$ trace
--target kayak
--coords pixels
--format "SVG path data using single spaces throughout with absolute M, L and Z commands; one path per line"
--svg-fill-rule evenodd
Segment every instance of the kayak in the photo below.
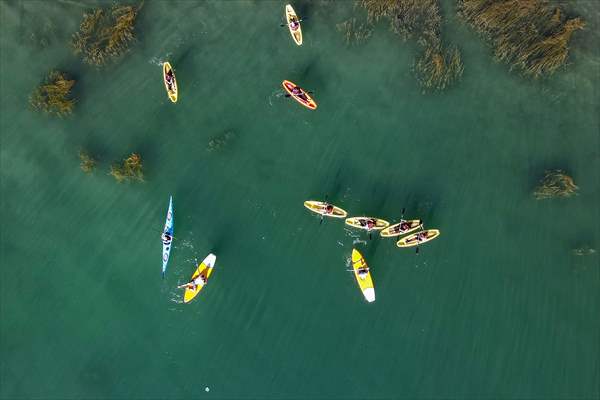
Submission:
M 332 205 L 333 209 L 331 213 L 326 213 L 326 207 L 331 204 L 326 202 L 316 201 L 305 201 L 304 206 L 311 211 L 324 216 L 336 218 L 344 218 L 348 215 L 346 211 L 336 206 Z
M 294 10 L 290 4 L 285 5 L 285 14 L 288 28 L 293 39 L 298 46 L 302 45 L 302 33 L 300 25 L 299 20 Z M 297 24 L 295 29 L 293 29 L 291 23 L 296 22 Z
M 355 249 L 353 249 L 352 254 L 352 261 L 353 269 L 355 277 L 364 296 L 367 301 L 371 302 L 375 301 L 375 294 L 374 287 L 371 275 L 369 269 L 365 277 L 360 277 L 358 272 L 360 268 L 368 268 L 366 262 L 360 253 Z
M 169 62 L 163 62 L 163 79 L 168 96 L 170 100 L 174 103 L 176 103 L 178 99 L 178 90 L 177 83 L 174 72 Z M 173 77 L 173 83 L 170 87 L 167 81 L 167 73 L 171 70 Z
M 203 274 L 205 282 L 207 282 L 212 272 L 216 262 L 216 256 L 211 253 L 201 262 L 196 270 L 192 276 L 190 282 L 194 281 L 200 274 Z M 193 289 L 185 285 L 179 287 L 185 287 L 184 298 L 184 303 L 188 303 L 195 298 L 198 294 L 206 285 L 207 284 L 200 284 Z
M 173 208 L 172 196 L 170 196 L 169 206 L 163 231 L 163 234 L 168 233 L 172 238 L 174 229 Z M 162 275 L 164 279 L 164 277 L 172 246 L 172 240 L 166 245 L 163 240 L 162 263 Z
M 292 97 L 301 104 L 306 107 L 312 110 L 316 110 L 317 106 L 316 102 L 309 96 L 307 92 L 290 81 L 284 80 L 282 84 L 284 88 L 288 93 Z M 299 88 L 300 92 L 299 94 L 295 94 L 291 91 L 295 88 Z
M 351 218 L 347 218 L 345 221 L 346 224 L 355 228 L 369 230 L 381 230 L 389 226 L 389 222 L 381 219 L 370 217 L 353 217 Z M 374 220 L 375 225 L 371 228 L 368 228 L 367 221 Z
M 381 237 L 394 237 L 404 235 L 414 231 L 422 226 L 421 220 L 401 220 L 400 222 L 389 226 L 381 231 Z
M 440 231 L 436 229 L 432 229 L 428 230 L 423 230 L 410 235 L 403 238 L 398 241 L 397 244 L 398 247 L 410 247 L 418 245 L 430 241 L 434 239 L 440 235 Z

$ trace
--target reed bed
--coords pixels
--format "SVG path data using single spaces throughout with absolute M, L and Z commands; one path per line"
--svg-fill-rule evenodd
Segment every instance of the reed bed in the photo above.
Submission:
M 79 151 L 80 166 L 81 170 L 86 173 L 88 174 L 92 173 L 95 169 L 97 164 L 97 161 L 87 152 L 83 150 Z
M 76 54 L 80 54 L 86 63 L 97 66 L 102 66 L 115 59 L 128 51 L 130 43 L 135 40 L 134 31 L 134 27 L 137 14 L 143 5 L 143 1 L 139 6 L 121 5 L 114 5 L 109 8 L 98 8 L 84 14 L 83 19 L 80 25 L 79 31 L 74 34 L 72 40 L 72 46 Z
M 535 189 L 533 193 L 534 197 L 539 200 L 557 197 L 570 197 L 576 195 L 579 188 L 573 181 L 572 177 L 568 176 L 563 170 L 546 170 L 544 176 L 541 180 L 539 185 Z
M 44 82 L 33 91 L 29 98 L 29 102 L 34 109 L 43 111 L 49 114 L 61 117 L 71 114 L 75 104 L 75 100 L 71 96 L 71 91 L 76 82 L 75 80 L 69 79 L 65 73 L 57 71 L 51 71 L 48 75 Z
M 458 0 L 458 13 L 463 19 L 488 39 L 492 46 L 497 59 L 510 65 L 511 69 L 517 68 L 525 75 L 537 78 L 546 75 L 550 75 L 566 63 L 569 51 L 569 45 L 573 32 L 585 28 L 585 22 L 580 18 L 568 18 L 560 7 L 554 6 L 547 0 Z
M 116 164 L 111 166 L 111 169 L 109 173 L 111 175 L 120 183 L 126 181 L 144 181 L 144 177 L 142 167 L 142 160 L 140 154 L 132 153 L 128 158 L 124 159 L 121 165 Z

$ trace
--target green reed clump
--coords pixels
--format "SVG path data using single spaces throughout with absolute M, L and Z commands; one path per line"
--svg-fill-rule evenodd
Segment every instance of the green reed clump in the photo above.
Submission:
M 418 78 L 424 90 L 442 90 L 461 77 L 464 68 L 461 59 L 460 53 L 456 47 L 451 48 L 443 52 L 442 48 L 428 47 L 425 51 L 421 58 L 418 59 L 415 66 Z
M 228 145 L 232 140 L 236 138 L 236 135 L 234 131 L 227 131 L 210 139 L 207 145 L 206 150 L 209 152 L 218 151 L 222 149 Z
M 585 244 L 581 246 L 572 250 L 572 253 L 577 256 L 587 256 L 592 255 L 596 253 L 596 249 L 593 248 L 587 244 Z
M 144 178 L 142 168 L 142 160 L 140 154 L 132 153 L 128 158 L 124 159 L 121 165 L 116 164 L 111 166 L 111 169 L 109 173 L 111 175 L 119 182 L 136 180 L 140 181 L 144 181 Z
M 49 114 L 56 115 L 61 117 L 72 113 L 75 102 L 71 97 L 71 90 L 75 84 L 75 80 L 69 79 L 65 73 L 57 71 L 51 71 L 48 75 L 45 81 L 33 91 L 29 98 L 29 102 L 34 109 L 43 111 Z
M 559 7 L 552 6 L 548 0 L 458 0 L 458 10 L 460 16 L 489 40 L 494 48 L 495 57 L 499 60 L 508 64 L 513 68 L 519 68 L 523 74 L 534 77 L 538 77 L 551 74 L 565 64 L 568 56 L 569 44 L 573 32 L 584 28 L 585 22 L 580 18 L 567 18 Z
M 79 155 L 80 163 L 80 167 L 82 171 L 89 174 L 90 173 L 95 169 L 97 162 L 91 155 L 83 150 L 80 150 Z
M 101 66 L 118 57 L 125 53 L 129 48 L 130 43 L 134 40 L 134 26 L 137 15 L 143 4 L 139 6 L 117 5 L 116 4 L 109 8 L 98 8 L 84 14 L 79 31 L 73 34 L 72 45 L 76 54 L 80 54 L 85 62 L 92 65 Z
M 441 30 L 442 18 L 437 0 L 357 0 L 357 4 L 366 9 L 367 13 L 367 20 L 371 22 L 386 18 L 390 20 L 392 30 L 406 40 L 414 38 L 423 49 L 421 55 L 415 63 L 415 69 L 417 77 L 424 91 L 441 90 L 445 89 L 461 77 L 464 69 L 459 50 L 456 46 L 445 49 L 441 38 Z
M 373 32 L 373 28 L 369 23 L 365 23 L 365 24 L 357 22 L 356 18 L 352 18 L 336 25 L 337 30 L 343 33 L 345 42 L 347 46 L 363 43 L 368 40 L 371 36 Z
M 534 190 L 533 194 L 536 199 L 544 199 L 556 197 L 569 197 L 577 194 L 578 188 L 571 177 L 561 170 L 546 170 L 544 176 L 541 180 L 539 186 Z

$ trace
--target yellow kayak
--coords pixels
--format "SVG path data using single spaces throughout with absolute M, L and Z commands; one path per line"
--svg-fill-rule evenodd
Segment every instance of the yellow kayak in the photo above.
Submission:
M 188 303 L 196 297 L 206 284 L 211 274 L 213 269 L 216 262 L 216 256 L 213 254 L 209 254 L 200 264 L 192 276 L 190 282 L 186 284 L 178 286 L 181 288 L 185 288 L 184 297 L 184 303 Z M 199 279 L 197 278 L 202 277 Z
M 374 287 L 370 272 L 368 267 L 364 259 L 360 253 L 355 249 L 353 249 L 352 254 L 352 261 L 353 269 L 355 277 L 364 296 L 367 301 L 371 302 L 375 301 L 375 294 Z M 359 272 L 363 272 L 360 275 Z
M 389 226 L 381 231 L 380 233 L 382 237 L 394 237 L 403 235 L 414 231 L 422 226 L 421 220 L 401 220 L 400 222 Z
M 302 45 L 302 33 L 299 20 L 294 10 L 290 4 L 285 5 L 285 14 L 288 28 L 293 39 L 298 46 Z
M 370 217 L 353 217 L 351 218 L 347 218 L 345 221 L 346 224 L 355 228 L 369 230 L 381 230 L 389 226 L 389 222 L 381 219 Z
M 174 103 L 176 103 L 178 99 L 178 90 L 177 83 L 175 77 L 174 71 L 171 66 L 169 62 L 163 62 L 163 79 L 168 95 L 169 99 Z M 167 79 L 168 75 L 173 77 L 170 83 Z
M 338 207 L 333 205 L 326 202 L 316 201 L 305 201 L 304 206 L 311 211 L 321 215 L 336 218 L 344 218 L 348 215 L 346 211 Z M 328 206 L 332 207 L 328 210 L 327 208 Z
M 440 231 L 436 229 L 431 229 L 429 230 L 423 230 L 410 235 L 403 238 L 398 241 L 397 244 L 398 247 L 412 247 L 432 240 L 436 238 L 440 235 Z

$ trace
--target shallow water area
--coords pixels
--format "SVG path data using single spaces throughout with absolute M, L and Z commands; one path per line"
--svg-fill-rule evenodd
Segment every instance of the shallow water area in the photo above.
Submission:
M 362 13 L 347 1 L 294 2 L 297 13 L 303 16 L 304 45 L 296 47 L 283 24 L 284 3 L 273 1 L 146 1 L 136 28 L 138 39 L 127 55 L 102 69 L 84 65 L 67 45 L 87 8 L 101 1 L 6 1 L 0 3 L 0 100 L 1 284 L 0 398 L 519 398 L 598 398 L 600 273 L 598 253 L 576 256 L 572 250 L 585 245 L 600 250 L 599 52 L 600 12 L 597 3 L 581 1 L 570 6 L 588 18 L 588 28 L 575 36 L 569 67 L 546 80 L 530 81 L 491 59 L 491 49 L 456 16 L 452 3 L 443 6 L 444 38 L 460 47 L 466 69 L 459 84 L 442 93 L 422 94 L 412 68 L 418 49 L 414 42 L 403 42 L 381 23 L 366 43 L 348 48 L 335 24 Z M 423 218 L 426 229 L 440 229 L 441 236 L 415 250 L 397 248 L 394 241 L 351 229 L 340 220 L 319 218 L 302 207 L 303 200 L 326 198 L 355 216 L 371 216 L 397 222 L 404 207 L 406 219 Z M 27 96 L 51 69 L 67 70 L 77 81 L 74 115 L 61 120 L 31 111 Z M 581 188 L 578 197 L 536 201 L 531 192 L 546 168 L 564 168 Z M 191 304 L 183 304 L 177 285 L 187 282 L 199 261 L 212 251 L 218 258 L 207 287 Z M 377 300 L 367 305 L 348 269 L 353 245 L 360 249 L 371 269 Z M 107 174 L 109 166 L 134 152 L 143 156 L 145 183 L 118 184 Z M 175 241 L 165 279 L 160 278 L 160 237 L 170 194 L 174 196 Z M 310 111 L 282 94 L 282 80 L 286 78 L 313 92 L 319 109 Z M 161 63 L 167 59 L 174 67 L 179 88 L 178 104 L 170 103 L 161 80 Z M 88 176 L 80 170 L 77 153 L 84 148 L 100 159 L 97 171 Z

